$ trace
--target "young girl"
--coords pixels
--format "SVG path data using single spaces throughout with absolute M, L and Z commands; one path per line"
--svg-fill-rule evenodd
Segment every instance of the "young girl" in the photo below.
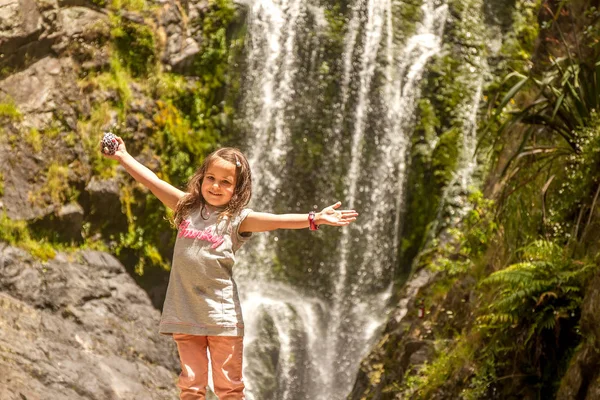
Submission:
M 245 207 L 251 198 L 251 172 L 246 158 L 238 149 L 222 148 L 209 155 L 189 181 L 186 193 L 162 180 L 127 153 L 123 139 L 116 137 L 119 144 L 114 155 L 104 155 L 119 162 L 136 180 L 146 186 L 162 202 L 174 211 L 175 224 L 178 228 L 169 282 L 159 330 L 161 334 L 172 335 L 177 345 L 182 369 L 178 382 L 181 400 L 204 399 L 208 382 L 208 348 L 210 355 L 215 393 L 220 400 L 234 400 L 243 399 L 242 363 L 244 327 L 237 287 L 232 274 L 236 252 L 253 233 L 281 229 L 318 229 L 319 225 L 345 226 L 355 220 L 358 215 L 354 210 L 339 210 L 340 201 L 316 213 L 279 215 L 257 212 Z

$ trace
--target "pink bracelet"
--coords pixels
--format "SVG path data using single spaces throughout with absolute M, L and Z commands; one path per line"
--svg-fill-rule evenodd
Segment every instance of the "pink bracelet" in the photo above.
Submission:
M 309 225 L 309 229 L 314 231 L 319 229 L 319 226 L 315 223 L 314 218 L 315 220 L 315 213 L 314 211 L 310 211 L 308 215 Z

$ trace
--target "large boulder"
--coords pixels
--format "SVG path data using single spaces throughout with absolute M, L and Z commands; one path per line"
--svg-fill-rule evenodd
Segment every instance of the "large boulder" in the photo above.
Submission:
M 159 311 L 153 308 L 145 292 L 137 286 L 118 261 L 110 254 L 94 251 L 82 251 L 72 254 L 59 253 L 55 259 L 47 262 L 38 262 L 22 250 L 0 243 L 0 371 L 0 398 L 4 400 L 41 399 L 81 400 L 86 399 L 102 400 L 115 399 L 164 400 L 177 398 L 176 379 L 178 364 L 177 353 L 172 339 L 158 335 Z

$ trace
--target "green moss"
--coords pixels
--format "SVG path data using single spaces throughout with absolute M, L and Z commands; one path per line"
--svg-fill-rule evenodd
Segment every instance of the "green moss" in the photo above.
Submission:
M 150 76 L 149 81 L 150 88 L 151 88 L 153 97 L 162 101 L 173 101 L 185 95 L 189 89 L 189 86 L 185 77 L 181 75 L 167 72 L 158 72 Z
M 67 192 L 71 190 L 68 181 L 69 170 L 68 167 L 54 162 L 49 167 L 46 176 L 46 181 L 45 185 L 42 189 L 42 193 L 49 195 L 52 202 L 52 204 L 59 205 L 63 203 L 66 199 L 68 197 Z
M 26 143 L 30 146 L 35 153 L 39 153 L 42 149 L 42 137 L 39 131 L 35 128 L 31 128 L 25 136 L 24 138 Z
M 511 30 L 507 35 L 503 43 L 501 52 L 503 59 L 499 67 L 506 71 L 525 71 L 531 64 L 531 56 L 535 48 L 535 44 L 538 37 L 540 29 L 538 21 L 538 12 L 542 3 L 541 0 L 518 0 L 515 5 L 515 9 L 513 12 L 513 25 Z M 504 74 L 497 73 L 497 77 L 503 76 Z
M 151 28 L 144 24 L 138 24 L 122 17 L 112 17 L 113 27 L 111 31 L 112 40 L 118 55 L 119 62 L 121 63 L 129 70 L 133 77 L 145 77 L 156 68 L 156 63 L 157 59 L 156 52 L 156 44 L 154 34 Z
M 458 162 L 459 152 L 459 140 L 461 137 L 461 131 L 456 128 L 452 128 L 441 135 L 432 155 L 432 161 L 433 175 L 437 185 L 442 187 L 449 183 L 456 168 Z
M 442 392 L 445 385 L 454 380 L 461 374 L 463 370 L 472 366 L 472 361 L 475 357 L 475 353 L 476 349 L 472 346 L 471 340 L 463 340 L 459 337 L 456 341 L 455 346 L 446 341 L 440 341 L 436 342 L 436 356 L 432 362 L 424 365 L 417 375 L 410 375 L 406 377 L 403 390 L 404 398 L 409 398 L 417 400 L 427 400 L 433 398 L 435 394 Z
M 79 138 L 88 157 L 93 171 L 96 176 L 106 179 L 114 177 L 116 173 L 116 162 L 101 155 L 99 148 L 99 143 L 103 135 L 103 131 L 112 119 L 111 115 L 112 109 L 108 103 L 102 103 L 94 108 L 91 113 L 89 120 L 85 121 L 78 121 L 78 126 Z M 66 140 L 74 140 L 71 134 Z
M 148 9 L 148 6 L 145 0 L 111 0 L 111 10 L 118 12 L 122 10 L 137 12 L 143 11 Z M 100 0 L 103 1 L 105 0 Z
M 169 181 L 184 182 L 192 175 L 197 167 L 197 162 L 212 149 L 217 137 L 209 135 L 210 131 L 194 128 L 188 117 L 183 114 L 170 102 L 157 101 L 158 110 L 154 117 L 154 121 L 159 130 L 152 138 L 152 143 L 155 148 L 160 149 L 160 154 L 163 161 L 162 175 Z
M 30 234 L 29 230 L 25 221 L 12 220 L 7 216 L 5 211 L 0 212 L 0 240 L 7 242 L 14 246 L 22 248 L 30 253 L 35 257 L 44 261 L 54 258 L 56 253 L 52 245 L 44 240 L 33 239 Z
M 450 182 L 461 156 L 463 131 L 469 126 L 472 115 L 472 104 L 477 88 L 473 75 L 481 72 L 481 59 L 486 57 L 484 25 L 479 13 L 472 11 L 481 9 L 482 5 L 481 0 L 470 0 L 466 2 L 457 0 L 448 2 L 449 17 L 444 34 L 444 46 L 442 51 L 432 59 L 422 84 L 423 97 L 418 103 L 416 124 L 411 141 L 411 166 L 408 179 L 408 194 L 400 252 L 400 270 L 408 271 L 413 258 L 420 251 L 439 212 L 440 202 L 443 188 Z M 420 4 L 411 3 L 402 5 L 408 13 L 415 13 Z
M 75 201 L 78 197 L 80 193 L 76 188 L 69 185 L 69 167 L 53 161 L 48 168 L 45 174 L 45 181 L 42 187 L 33 192 L 31 190 L 28 194 L 28 199 L 30 203 L 39 206 L 45 206 L 50 204 L 58 207 L 68 201 Z
M 128 221 L 128 229 L 126 233 L 119 233 L 117 245 L 114 250 L 117 255 L 124 259 L 124 263 L 134 271 L 138 276 L 142 276 L 147 268 L 160 268 L 164 270 L 170 270 L 170 265 L 165 260 L 160 250 L 157 246 L 162 238 L 160 233 L 172 230 L 167 219 L 164 218 L 165 208 L 153 194 L 146 192 L 145 196 L 136 195 L 136 184 L 131 185 L 122 185 L 121 190 L 121 202 Z M 136 207 L 140 197 L 144 197 L 143 207 Z M 163 244 L 164 247 L 172 248 L 172 242 Z
M 337 3 L 332 6 L 324 10 L 325 17 L 328 23 L 328 31 L 327 36 L 330 41 L 337 44 L 342 48 L 346 31 L 347 17 L 342 13 L 340 4 Z
M 4 191 L 5 181 L 4 175 L 1 171 L 0 173 L 0 196 L 2 196 L 4 195 Z
M 131 90 L 128 83 L 133 80 L 126 68 L 125 69 L 117 53 L 112 53 L 110 60 L 110 70 L 97 74 L 93 72 L 79 82 L 79 86 L 85 90 L 94 90 L 99 89 L 105 91 L 110 90 L 114 90 L 118 96 L 118 101 L 112 103 L 119 112 L 119 116 L 122 121 L 125 117 L 128 106 L 132 96 Z M 104 102 L 96 106 L 109 105 Z
M 22 114 L 18 109 L 14 102 L 11 98 L 5 98 L 0 104 L 0 121 L 5 120 L 14 121 L 18 121 L 22 119 Z
M 408 0 L 401 0 L 392 3 L 393 5 L 393 17 L 395 20 L 394 25 L 398 28 L 394 30 L 394 40 L 398 43 L 405 43 L 407 39 L 411 37 L 416 31 L 418 22 L 423 20 L 422 1 Z

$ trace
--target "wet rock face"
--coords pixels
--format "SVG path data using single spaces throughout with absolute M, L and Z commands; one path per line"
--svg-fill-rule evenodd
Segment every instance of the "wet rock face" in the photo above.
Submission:
M 172 339 L 158 334 L 159 312 L 154 309 L 144 291 L 137 286 L 118 261 L 109 254 L 93 251 L 84 251 L 71 255 L 61 253 L 53 260 L 46 263 L 37 262 L 22 250 L 0 243 L 0 362 L 0 398 L 4 400 L 41 399 L 79 400 L 84 399 L 118 399 L 161 400 L 178 398 L 175 384 L 178 365 L 177 353 Z
M 389 400 L 396 399 L 397 390 L 390 390 L 390 387 L 399 387 L 408 371 L 417 371 L 426 362 L 432 358 L 434 351 L 433 340 L 427 332 L 430 322 L 426 319 L 420 319 L 417 308 L 419 305 L 417 299 L 421 290 L 427 287 L 435 278 L 434 274 L 424 269 L 414 274 L 405 284 L 401 293 L 398 307 L 390 318 L 382 333 L 381 338 L 361 364 L 354 386 L 347 400 L 361 400 L 366 399 Z

